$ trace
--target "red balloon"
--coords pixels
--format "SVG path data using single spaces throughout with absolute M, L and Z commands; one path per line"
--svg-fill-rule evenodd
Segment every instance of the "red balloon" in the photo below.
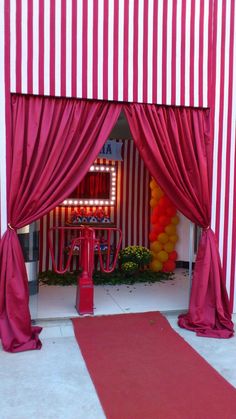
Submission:
M 154 225 L 153 226 L 153 230 L 156 234 L 157 235 L 158 235 L 164 231 L 164 229 L 162 225 L 156 224 Z
M 162 207 L 166 208 L 172 205 L 172 203 L 168 197 L 167 196 L 163 196 L 159 201 L 158 204 L 161 208 Z
M 149 234 L 149 239 L 151 242 L 156 240 L 157 236 L 157 234 L 152 230 Z
M 171 221 L 170 218 L 164 215 L 160 217 L 159 220 L 159 224 L 160 224 L 164 227 L 165 227 L 169 224 L 170 224 Z
M 166 215 L 168 215 L 170 217 L 174 216 L 176 213 L 176 208 L 172 206 L 169 206 L 166 210 Z
M 176 251 L 175 250 L 170 253 L 169 254 L 169 260 L 176 261 L 177 257 L 178 256 Z
M 153 213 L 151 216 L 151 222 L 152 224 L 156 224 L 158 221 L 158 216 L 157 215 Z
M 165 215 L 165 209 L 164 207 L 160 207 L 158 204 L 153 210 L 152 216 L 153 215 L 154 215 L 158 218 L 163 215 Z
M 175 269 L 176 265 L 174 261 L 173 260 L 169 260 L 165 262 L 164 261 L 162 271 L 165 272 L 173 272 Z

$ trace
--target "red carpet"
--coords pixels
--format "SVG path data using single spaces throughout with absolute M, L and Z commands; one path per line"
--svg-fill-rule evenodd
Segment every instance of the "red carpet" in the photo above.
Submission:
M 73 319 L 75 335 L 81 350 L 107 418 L 112 419 L 236 419 L 236 390 L 228 383 L 173 330 L 166 319 L 158 312 L 79 318 Z

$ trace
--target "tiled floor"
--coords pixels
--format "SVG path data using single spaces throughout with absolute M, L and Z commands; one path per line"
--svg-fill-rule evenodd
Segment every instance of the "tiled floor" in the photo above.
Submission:
M 74 307 L 76 287 L 50 287 L 42 286 L 38 297 L 31 298 L 31 312 L 37 323 L 43 326 L 43 330 L 40 336 L 44 347 L 39 351 L 25 352 L 13 355 L 0 350 L 0 419 L 105 419 L 105 416 L 75 339 L 71 322 L 69 318 L 78 315 Z M 157 310 L 164 312 L 171 326 L 227 380 L 236 388 L 236 337 L 226 340 L 204 338 L 196 337 L 194 333 L 181 329 L 177 325 L 178 313 L 186 309 L 188 305 L 189 291 L 189 280 L 185 270 L 178 270 L 173 281 L 150 285 L 141 284 L 132 286 L 106 287 L 100 286 L 95 288 L 95 315 L 99 315 Z
M 94 286 L 94 315 L 117 314 L 127 312 L 142 312 L 156 310 L 163 311 L 186 310 L 188 306 L 189 294 L 189 279 L 187 271 L 179 268 L 175 273 L 174 279 L 162 282 L 151 284 L 143 284 L 111 286 Z M 75 308 L 76 290 L 76 286 L 48 286 L 42 285 L 38 295 L 32 296 L 30 300 L 31 314 L 33 319 L 68 318 L 79 315 Z

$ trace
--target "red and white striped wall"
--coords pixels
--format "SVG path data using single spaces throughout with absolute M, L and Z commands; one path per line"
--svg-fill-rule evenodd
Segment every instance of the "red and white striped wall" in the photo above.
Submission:
M 130 245 L 139 245 L 148 246 L 148 237 L 150 220 L 149 215 L 149 200 L 150 196 L 149 187 L 150 177 L 149 173 L 140 157 L 139 153 L 132 140 L 120 140 L 123 144 L 123 161 L 112 161 L 97 159 L 96 163 L 107 164 L 114 164 L 117 172 L 117 193 L 116 206 L 104 209 L 109 213 L 111 220 L 116 226 L 122 230 L 123 234 L 122 247 Z M 64 225 L 70 218 L 71 213 L 76 207 L 67 207 L 59 206 L 41 219 L 40 226 L 40 271 L 44 271 L 52 268 L 52 264 L 47 242 L 47 233 L 49 228 L 53 226 Z M 52 237 L 55 250 L 55 258 L 57 261 L 58 252 L 59 238 L 57 232 Z M 66 232 L 65 242 L 69 244 L 70 238 L 70 232 Z M 76 269 L 76 256 L 71 265 L 71 269 Z M 137 184 L 139 187 L 132 187 Z
M 212 111 L 214 130 L 214 151 L 212 205 L 212 226 L 216 230 L 231 303 L 235 301 L 234 311 L 236 311 L 236 302 L 234 286 L 236 278 L 235 253 L 236 245 L 236 174 L 235 160 L 236 86 L 235 82 L 236 72 L 235 0 L 1 0 L 0 5 L 0 50 L 3 51 L 5 42 L 5 61 L 0 53 L 0 94 L 1 104 L 5 99 L 7 124 L 4 132 L 4 123 L 0 123 L 1 138 L 5 139 L 9 132 L 9 93 L 12 92 L 124 101 L 131 101 L 201 107 L 210 107 Z M 6 182 L 4 161 L 1 165 L 1 217 L 2 233 L 6 228 L 6 207 L 5 196 Z M 5 109 L 0 108 L 0 121 L 5 121 Z M 4 141 L 0 146 L 4 157 L 5 147 Z
M 212 31 L 212 16 L 213 0 L 9 0 L 10 8 L 11 52 L 11 91 L 21 93 L 125 101 L 144 102 L 206 107 L 209 103 L 210 87 L 210 54 Z
M 224 271 L 226 275 L 227 286 L 232 306 L 234 301 L 234 311 L 236 311 L 235 285 L 236 277 L 235 261 L 236 259 L 236 161 L 235 157 L 236 151 L 235 143 L 236 125 L 236 5 L 234 0 L 214 1 L 213 28 L 214 26 L 212 67 L 213 71 L 213 85 L 214 127 L 213 185 L 212 198 L 212 226 L 216 233 L 219 240 L 219 245 Z
M 0 238 L 7 227 L 7 218 L 6 195 L 6 105 L 6 99 L 5 66 L 5 56 L 4 52 L 6 35 L 5 30 L 5 21 L 4 6 L 4 2 L 0 2 L 0 60 L 0 104 L 1 102 L 0 111 Z

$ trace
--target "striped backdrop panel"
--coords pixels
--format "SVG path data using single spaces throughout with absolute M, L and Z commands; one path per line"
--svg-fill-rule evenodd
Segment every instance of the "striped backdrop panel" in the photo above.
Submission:
M 119 140 L 123 145 L 122 156 L 123 154 L 123 161 L 113 162 L 101 159 L 97 159 L 95 163 L 115 165 L 117 172 L 117 194 L 116 207 L 106 207 L 105 210 L 110 216 L 111 220 L 119 228 L 121 228 L 123 234 L 122 247 L 130 245 L 139 245 L 148 246 L 149 221 L 149 184 L 150 178 L 149 173 L 140 157 L 137 149 L 134 145 L 133 141 L 129 140 L 125 141 Z M 63 226 L 70 217 L 71 212 L 77 207 L 67 207 L 59 206 L 41 219 L 40 224 L 40 261 L 39 266 L 41 272 L 52 268 L 52 264 L 50 254 L 48 249 L 47 234 L 49 228 L 55 226 Z M 55 259 L 58 263 L 58 249 L 60 245 L 60 237 L 57 231 L 52 237 L 55 250 Z M 70 267 L 74 269 L 78 268 L 78 258 L 74 257 Z M 65 232 L 65 243 L 70 242 L 71 232 Z M 135 188 L 134 185 L 140 185 Z
M 223 264 L 223 269 L 226 276 L 227 288 L 230 296 L 231 308 L 234 302 L 234 313 L 236 310 L 236 298 L 234 298 L 235 291 L 236 271 L 235 267 L 236 253 L 236 160 L 235 156 L 236 152 L 235 140 L 236 130 L 236 9 L 234 0 L 226 0 L 222 1 L 215 1 L 214 13 L 213 60 L 213 105 L 215 110 L 214 115 L 214 140 L 213 173 L 212 210 L 212 226 L 219 240 L 219 245 L 221 257 Z
M 213 0 L 10 0 L 11 60 L 11 92 L 71 97 L 181 105 L 205 107 L 209 105 L 210 81 L 212 21 Z

